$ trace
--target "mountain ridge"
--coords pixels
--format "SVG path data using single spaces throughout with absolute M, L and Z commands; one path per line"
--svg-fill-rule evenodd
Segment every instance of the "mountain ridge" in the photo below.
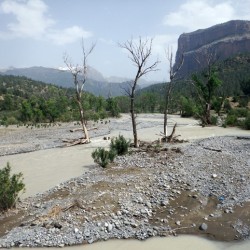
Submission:
M 184 56 L 184 62 L 179 72 L 178 71 L 178 76 L 184 77 L 201 70 L 208 65 L 206 65 L 204 58 L 202 59 L 207 52 L 212 53 L 219 60 L 223 60 L 238 54 L 242 54 L 246 53 L 250 51 L 250 21 L 244 20 L 232 20 L 225 23 L 215 25 L 211 27 L 205 29 L 201 29 L 188 33 L 184 33 L 179 36 L 178 43 L 178 48 L 176 53 L 175 68 L 180 64 L 182 56 Z M 197 59 L 198 59 L 200 63 L 197 63 Z
M 54 84 L 58 86 L 69 88 L 74 87 L 72 75 L 69 70 L 56 68 L 51 68 L 40 66 L 32 66 L 34 67 L 18 68 L 13 67 L 9 69 L 1 70 L 0 74 L 5 75 L 24 76 L 29 78 L 33 80 L 40 81 L 50 84 Z M 89 67 L 88 77 L 85 86 L 85 90 L 98 96 L 99 95 L 106 97 L 111 96 L 117 96 L 125 94 L 124 89 L 131 80 L 127 78 L 113 77 L 109 80 L 109 78 L 105 78 L 101 73 L 92 67 Z M 154 82 L 149 82 L 143 79 L 139 83 L 139 87 L 145 87 L 150 85 Z M 117 80 L 115 82 L 112 80 Z

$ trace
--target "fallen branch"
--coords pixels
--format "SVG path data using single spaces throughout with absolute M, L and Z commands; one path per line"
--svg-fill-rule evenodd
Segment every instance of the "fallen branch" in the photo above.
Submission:
M 203 149 L 204 149 L 217 152 L 222 152 L 222 150 L 220 149 L 212 149 L 214 148 L 203 147 Z
M 85 208 L 79 201 L 80 200 L 75 199 L 73 202 L 74 203 L 72 203 L 66 207 L 62 208 L 62 211 L 65 212 L 70 209 L 73 208 L 77 207 L 82 209 L 86 209 Z
M 77 128 L 75 129 L 71 129 L 70 132 L 75 132 L 84 130 L 81 128 Z M 97 127 L 93 127 L 93 128 L 86 129 L 89 131 L 93 130 L 97 130 L 98 128 Z
M 70 139 L 63 139 L 62 141 L 66 143 L 64 146 L 66 147 L 82 144 L 86 144 L 90 142 L 88 140 L 84 138 L 79 138 L 81 139 L 72 139 L 74 140 Z

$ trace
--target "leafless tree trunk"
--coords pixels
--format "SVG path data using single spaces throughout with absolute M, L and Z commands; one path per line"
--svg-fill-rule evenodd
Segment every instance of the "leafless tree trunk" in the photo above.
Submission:
M 172 49 L 170 52 L 169 48 L 166 54 L 167 54 L 167 58 L 169 62 L 169 75 L 170 79 L 169 83 L 166 83 L 166 93 L 165 98 L 164 117 L 164 137 L 167 137 L 167 130 L 168 120 L 169 106 L 171 98 L 171 95 L 174 84 L 175 76 L 182 66 L 184 61 L 184 56 L 182 56 L 182 59 L 180 64 L 174 71 L 173 62 L 173 56 Z
M 87 62 L 88 57 L 93 51 L 95 47 L 95 44 L 92 44 L 90 48 L 86 51 L 83 40 L 82 42 L 82 47 L 83 61 L 81 66 L 72 64 L 71 60 L 67 54 L 64 55 L 64 62 L 68 69 L 71 73 L 73 78 L 73 82 L 75 87 L 76 95 L 76 100 L 78 107 L 80 116 L 80 120 L 82 127 L 84 136 L 84 140 L 80 142 L 83 143 L 89 143 L 90 141 L 89 135 L 85 123 L 86 125 L 86 120 L 84 114 L 84 107 L 82 106 L 81 97 L 82 99 L 82 94 L 84 91 L 84 86 L 86 82 L 88 69 Z
M 133 81 L 129 86 L 129 89 L 126 90 L 127 94 L 130 98 L 130 110 L 132 121 L 133 134 L 134 140 L 134 145 L 135 147 L 139 147 L 139 145 L 136 125 L 135 102 L 135 94 L 136 88 L 138 81 L 142 76 L 147 74 L 150 72 L 155 71 L 157 70 L 157 66 L 159 62 L 158 60 L 151 63 L 149 63 L 149 59 L 152 54 L 152 45 L 153 39 L 147 39 L 143 40 L 140 36 L 138 42 L 137 42 L 132 39 L 127 41 L 123 44 L 119 44 L 120 47 L 128 51 L 129 53 L 129 58 L 134 64 L 137 68 L 137 72 L 135 77 Z

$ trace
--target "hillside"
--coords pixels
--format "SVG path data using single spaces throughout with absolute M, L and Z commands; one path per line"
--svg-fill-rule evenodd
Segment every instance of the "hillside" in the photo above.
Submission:
M 6 70 L 0 74 L 4 75 L 23 76 L 34 80 L 67 88 L 73 87 L 73 79 L 71 73 L 67 70 L 63 70 L 51 68 L 41 67 L 31 67 L 29 68 L 13 68 Z M 125 95 L 124 89 L 126 86 L 129 79 L 124 79 L 116 77 L 106 78 L 99 72 L 93 68 L 89 66 L 89 73 L 88 78 L 85 85 L 85 91 L 89 92 L 97 96 L 102 96 L 104 97 Z M 152 83 L 142 79 L 139 83 L 140 86 L 147 86 Z
M 235 96 L 244 94 L 242 83 L 250 81 L 250 53 L 247 54 L 243 54 L 228 58 L 225 60 L 217 62 L 215 65 L 218 71 L 218 76 L 222 81 L 222 85 L 219 90 L 223 95 L 228 96 Z M 156 93 L 163 96 L 165 83 L 161 83 L 159 84 L 151 85 L 151 86 L 144 88 L 140 91 L 142 93 L 147 92 Z M 180 93 L 186 93 L 190 92 L 191 85 L 186 82 L 188 82 L 188 78 L 178 82 L 175 87 L 176 91 Z
M 72 88 L 65 88 L 50 84 L 48 84 L 30 79 L 25 77 L 16 76 L 0 75 L 0 125 L 6 125 L 20 123 L 33 123 L 48 122 L 52 123 L 58 121 L 72 121 L 79 120 L 79 111 L 75 99 L 75 90 Z M 109 116 L 118 116 L 118 109 L 116 104 L 112 98 L 106 100 L 100 96 L 97 97 L 90 93 L 84 92 L 82 99 L 85 109 L 85 118 L 88 120 L 95 120 L 102 119 Z

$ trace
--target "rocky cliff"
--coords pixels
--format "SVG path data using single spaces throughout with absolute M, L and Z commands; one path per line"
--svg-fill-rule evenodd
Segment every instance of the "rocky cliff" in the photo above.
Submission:
M 250 21 L 234 20 L 225 23 L 216 25 L 209 28 L 205 29 L 198 30 L 190 33 L 185 33 L 180 36 L 178 40 L 178 49 L 176 54 L 176 58 L 175 67 L 179 65 L 183 54 L 184 58 L 184 62 L 183 65 L 178 73 L 179 76 L 186 76 L 198 71 L 207 66 L 206 60 L 207 58 L 206 53 L 213 55 L 214 59 L 219 60 L 223 60 L 229 57 L 234 56 L 241 53 L 250 53 Z

